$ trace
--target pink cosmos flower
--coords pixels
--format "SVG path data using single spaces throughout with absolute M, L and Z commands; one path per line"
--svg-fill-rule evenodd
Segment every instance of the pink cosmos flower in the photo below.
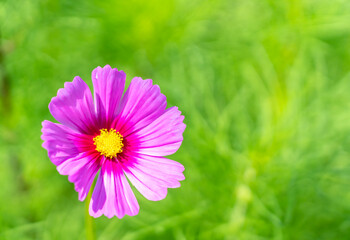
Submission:
M 176 152 L 182 143 L 185 126 L 183 122 L 184 117 L 176 106 L 166 109 L 166 97 L 160 93 L 159 85 L 154 85 L 150 79 L 133 78 L 129 87 L 123 96 L 126 74 L 107 65 L 103 68 L 99 67 L 93 70 L 92 79 L 94 90 L 94 98 L 87 84 L 78 76 L 74 78 L 73 82 L 66 82 L 63 89 L 59 89 L 56 97 L 53 97 L 49 105 L 49 109 L 54 118 L 62 124 L 55 123 L 45 120 L 42 124 L 42 133 L 43 147 L 48 151 L 48 155 L 60 174 L 68 176 L 69 181 L 74 183 L 75 189 L 79 194 L 79 200 L 83 201 L 86 197 L 96 175 L 100 170 L 90 202 L 89 213 L 94 217 L 98 217 L 103 214 L 109 218 L 115 216 L 121 218 L 126 214 L 132 216 L 138 214 L 139 210 L 138 203 L 126 177 L 145 198 L 156 201 L 166 198 L 167 188 L 176 188 L 180 186 L 179 181 L 186 179 L 183 174 L 184 168 L 180 163 L 163 157 Z

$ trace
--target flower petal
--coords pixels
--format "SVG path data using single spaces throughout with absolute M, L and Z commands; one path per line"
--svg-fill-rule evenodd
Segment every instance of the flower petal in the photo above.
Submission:
M 88 133 L 94 131 L 95 115 L 93 105 L 92 96 L 89 88 L 85 82 L 78 76 L 74 78 L 73 82 L 66 82 L 63 88 L 58 90 L 56 97 L 53 97 L 49 105 L 49 109 L 54 118 L 61 123 L 82 133 Z
M 146 126 L 157 118 L 164 113 L 167 104 L 165 95 L 160 93 L 160 89 L 158 85 L 153 85 L 151 79 L 141 80 L 143 79 L 138 77 L 132 79 L 131 83 L 122 99 L 120 112 L 117 121 L 114 126 L 124 137 L 137 130 Z
M 46 120 L 42 122 L 42 135 L 41 137 L 44 141 L 42 145 L 47 151 L 50 159 L 56 166 L 67 160 L 68 158 L 73 157 L 79 154 L 79 148 L 75 143 L 74 145 L 74 140 L 78 139 L 79 134 L 67 127 L 63 125 L 55 123 Z
M 92 137 L 77 133 L 67 127 L 66 126 L 48 121 L 45 121 L 41 124 L 43 125 L 41 138 L 44 140 L 43 147 L 47 149 L 50 160 L 56 165 L 59 173 L 63 175 L 68 175 L 69 181 L 74 183 L 75 189 L 79 194 L 79 200 L 83 201 L 88 193 L 94 178 L 99 168 L 99 156 L 91 147 L 91 141 Z
M 89 211 L 91 216 L 95 217 L 99 217 L 103 214 L 109 218 L 116 216 L 119 218 L 125 217 L 125 214 L 132 216 L 137 215 L 139 211 L 139 206 L 134 194 L 118 162 L 116 162 L 113 160 L 106 159 L 102 166 L 100 174 L 96 183 L 96 185 L 92 195 Z
M 138 190 L 143 196 L 150 200 L 157 201 L 162 199 L 166 197 L 167 192 L 167 188 L 175 188 L 180 187 L 179 181 L 186 179 L 183 174 L 184 168 L 180 163 L 161 157 L 150 156 L 146 155 L 138 154 L 124 154 L 126 159 L 122 162 L 122 166 L 125 173 L 131 182 Z
M 151 123 L 145 127 L 135 132 L 126 138 L 128 145 L 128 150 L 143 154 L 155 156 L 166 156 L 172 154 L 176 152 L 180 146 L 183 140 L 183 136 L 182 135 L 186 127 L 187 126 L 183 123 L 184 115 L 183 117 L 177 107 L 173 107 L 168 109 L 159 117 Z
M 107 128 L 116 116 L 118 107 L 124 90 L 126 75 L 123 71 L 118 71 L 117 68 L 112 68 L 108 64 L 104 68 L 98 67 L 92 71 L 92 80 L 94 88 L 94 97 L 97 115 L 99 118 L 99 124 L 100 128 Z

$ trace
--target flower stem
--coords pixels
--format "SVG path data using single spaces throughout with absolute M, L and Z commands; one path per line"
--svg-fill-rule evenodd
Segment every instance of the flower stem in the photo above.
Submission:
M 89 202 L 90 204 L 93 188 L 91 188 L 86 198 L 85 203 L 85 214 L 86 232 L 86 239 L 89 240 L 95 240 L 94 226 L 93 219 L 89 214 Z

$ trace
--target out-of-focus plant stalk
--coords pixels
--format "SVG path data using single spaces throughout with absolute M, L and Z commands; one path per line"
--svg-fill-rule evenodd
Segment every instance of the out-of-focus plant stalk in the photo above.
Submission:
M 1 86 L 0 93 L 0 101 L 2 105 L 3 114 L 7 114 L 9 113 L 11 109 L 10 104 L 10 81 L 9 77 L 5 68 L 5 55 L 7 51 L 9 51 L 2 42 L 2 35 L 0 30 L 0 88 Z
M 96 239 L 95 236 L 94 228 L 93 217 L 92 218 L 89 214 L 89 202 L 90 204 L 93 188 L 91 188 L 85 201 L 85 215 L 86 233 L 86 239 L 89 240 L 94 240 Z

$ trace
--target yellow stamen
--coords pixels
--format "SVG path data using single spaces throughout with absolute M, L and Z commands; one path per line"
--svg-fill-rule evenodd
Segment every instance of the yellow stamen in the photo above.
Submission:
M 94 145 L 96 145 L 96 150 L 102 155 L 103 155 L 108 158 L 112 158 L 116 157 L 117 154 L 122 152 L 124 146 L 123 141 L 123 137 L 118 131 L 117 133 L 115 129 L 110 129 L 109 131 L 106 129 L 100 129 L 100 135 L 96 136 L 93 140 L 94 141 Z

